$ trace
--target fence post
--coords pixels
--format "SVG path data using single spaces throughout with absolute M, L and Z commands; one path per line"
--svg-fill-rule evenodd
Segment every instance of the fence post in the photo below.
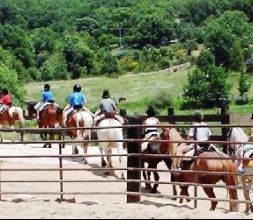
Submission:
M 221 108 L 221 112 L 222 118 L 221 124 L 230 124 L 230 119 L 229 106 L 224 106 Z M 229 132 L 229 128 L 222 128 L 222 139 L 223 141 L 227 141 L 227 136 Z M 223 145 L 223 151 L 226 155 L 228 152 L 228 147 L 227 145 Z
M 64 189 L 63 188 L 63 172 L 62 167 L 63 169 L 63 163 L 61 155 L 62 157 L 62 146 L 63 145 L 59 144 L 59 156 L 60 154 L 59 160 L 60 176 L 60 189 L 61 195 L 60 193 L 61 197 L 60 195 L 60 201 L 63 201 L 64 200 L 63 193 Z
M 175 113 L 174 108 L 168 108 L 168 120 L 170 124 L 175 124 L 175 117 L 174 119 Z
M 1 171 L 2 167 L 1 165 L 2 161 L 1 160 L 0 163 L 0 201 L 2 201 L 2 169 Z
M 141 168 L 141 160 L 139 156 L 135 156 L 131 157 L 128 156 L 127 161 L 127 165 L 128 169 L 131 168 Z M 128 142 L 127 144 L 128 154 L 135 153 L 141 153 L 141 144 L 136 142 Z M 141 183 L 139 182 L 128 182 L 127 185 L 127 192 L 136 193 L 140 193 L 141 191 Z M 141 136 L 141 130 L 138 128 L 128 128 L 127 133 L 127 138 L 130 139 L 139 139 Z M 141 180 L 141 171 L 136 171 L 128 170 L 127 173 L 127 180 Z M 133 203 L 140 202 L 142 196 L 138 195 L 127 195 L 127 203 Z M 136 118 L 131 118 L 129 122 L 131 124 L 135 125 L 142 124 L 142 122 Z

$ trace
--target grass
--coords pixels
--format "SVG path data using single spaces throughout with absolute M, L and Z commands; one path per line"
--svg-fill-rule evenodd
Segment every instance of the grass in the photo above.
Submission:
M 137 115 L 143 115 L 148 105 L 148 100 L 156 96 L 157 93 L 161 91 L 166 91 L 173 99 L 172 103 L 174 108 L 176 109 L 176 114 L 191 114 L 195 111 L 193 110 L 180 111 L 180 107 L 182 103 L 182 99 L 178 99 L 178 94 L 183 93 L 183 87 L 186 83 L 189 70 L 184 71 L 180 71 L 172 73 L 160 72 L 156 72 L 124 75 L 117 78 L 100 77 L 86 78 L 77 80 L 55 81 L 49 82 L 55 95 L 55 100 L 61 107 L 65 107 L 68 102 L 68 98 L 71 94 L 73 85 L 77 83 L 81 84 L 88 101 L 88 107 L 93 111 L 95 111 L 101 98 L 102 91 L 105 89 L 109 89 L 111 93 L 112 98 L 115 99 L 118 105 L 118 109 L 122 108 L 127 109 L 128 114 Z M 40 101 L 44 83 L 32 83 L 24 85 L 27 92 L 27 100 L 32 101 Z M 251 104 L 240 106 L 231 103 L 230 108 L 231 112 L 236 114 L 251 113 L 253 110 Z M 232 73 L 229 80 L 232 85 L 231 95 L 235 97 L 239 96 L 238 88 L 239 74 Z M 205 114 L 214 114 L 219 113 L 220 109 L 212 109 L 204 110 Z M 119 97 L 126 97 L 126 102 L 118 103 Z M 160 110 L 160 114 L 167 114 L 167 109 Z M 249 97 L 253 92 L 253 86 L 249 93 Z M 251 81 L 253 81 L 253 77 L 251 77 Z
M 159 90 L 168 90 L 172 97 L 177 97 L 178 94 L 182 92 L 184 83 L 186 82 L 188 71 L 181 71 L 183 72 L 167 73 L 162 73 L 158 72 L 138 74 L 129 74 L 121 76 L 117 78 L 98 77 L 81 79 L 79 80 L 55 81 L 49 82 L 55 95 L 55 99 L 58 104 L 63 107 L 67 105 L 68 99 L 72 91 L 72 88 L 75 83 L 80 83 L 87 98 L 88 108 L 94 110 L 96 109 L 101 98 L 102 92 L 105 89 L 109 89 L 112 97 L 117 101 L 121 97 L 126 97 L 126 101 L 122 103 L 118 103 L 118 108 L 126 108 L 129 114 L 143 114 L 147 106 L 147 100 L 151 97 Z M 40 101 L 44 83 L 32 83 L 24 85 L 27 92 L 27 100 L 32 101 Z

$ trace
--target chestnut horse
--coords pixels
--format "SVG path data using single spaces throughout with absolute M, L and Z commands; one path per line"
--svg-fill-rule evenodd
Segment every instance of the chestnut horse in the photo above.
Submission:
M 194 171 L 198 170 L 200 172 L 224 172 L 234 174 L 236 174 L 237 170 L 232 160 L 227 160 L 228 156 L 222 153 L 216 152 L 205 152 L 200 154 L 200 158 L 196 159 L 196 161 L 183 161 L 183 170 Z M 233 175 L 229 176 L 208 174 L 208 175 L 199 174 L 197 177 L 197 183 L 204 184 L 216 184 L 221 180 L 228 186 L 234 186 L 234 187 L 238 185 L 237 177 Z M 161 139 L 166 140 L 177 141 L 179 134 L 176 129 L 172 128 L 164 129 L 161 135 Z M 195 180 L 195 175 L 184 173 L 179 173 L 173 172 L 173 176 L 175 176 L 176 181 L 179 182 L 195 183 L 196 179 Z M 216 198 L 213 188 L 205 187 L 203 186 L 204 191 L 209 198 Z M 229 194 L 231 200 L 238 200 L 237 190 L 235 189 L 228 189 Z M 188 190 L 189 186 L 180 186 L 181 190 L 181 196 L 185 196 L 189 197 Z M 230 202 L 230 211 L 238 211 L 238 204 L 235 202 Z M 215 210 L 217 206 L 218 202 L 214 201 L 211 201 L 211 210 Z M 224 160 L 220 159 L 219 160 L 211 159 L 203 159 L 206 157 L 211 157 L 224 158 Z M 163 143 L 162 146 L 167 149 L 172 146 L 168 143 Z M 176 149 L 171 149 L 167 151 L 174 153 L 171 155 L 176 155 Z M 175 132 L 177 135 L 175 136 Z M 180 201 L 182 202 L 182 198 Z
M 7 125 L 8 126 L 12 129 L 14 129 L 14 126 L 16 122 L 18 122 L 21 129 L 25 127 L 25 120 L 23 115 L 23 111 L 21 108 L 12 106 L 6 109 L 5 111 L 0 114 L 0 129 L 4 127 L 3 126 Z M 23 142 L 24 138 L 24 133 L 21 133 L 21 139 Z M 2 135 L 0 131 L 0 135 L 1 143 L 3 140 Z M 15 132 L 13 132 L 13 136 L 12 140 L 14 141 L 15 136 Z
M 38 121 L 39 128 L 54 128 L 58 126 L 61 128 L 63 127 L 63 113 L 62 109 L 61 109 L 54 104 L 52 103 L 50 104 L 48 104 L 44 109 L 44 110 L 39 113 L 39 123 Z M 40 134 L 42 139 L 43 140 L 47 141 L 47 137 L 49 133 L 50 136 L 50 140 L 53 140 L 54 138 L 54 132 L 44 132 Z M 44 144 L 44 148 L 49 147 L 50 149 L 52 145 L 50 144 Z
M 93 117 L 90 112 L 84 110 L 80 110 L 74 112 L 67 118 L 66 123 L 67 128 L 89 128 L 93 126 Z M 68 135 L 72 138 L 70 139 L 80 141 L 85 140 L 90 140 L 91 138 L 91 129 L 81 129 L 77 130 L 68 130 Z M 84 158 L 83 159 L 84 164 L 88 164 L 88 162 L 85 156 L 86 154 L 87 156 L 88 150 L 89 142 L 86 142 L 81 144 L 83 149 Z M 73 144 L 72 149 L 72 154 L 78 154 L 79 152 L 76 144 Z

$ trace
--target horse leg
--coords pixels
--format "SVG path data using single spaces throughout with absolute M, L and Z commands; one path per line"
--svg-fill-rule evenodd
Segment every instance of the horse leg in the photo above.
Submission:
M 245 200 L 248 202 L 250 202 L 250 191 L 249 187 L 245 181 L 247 180 L 243 179 L 244 193 Z M 250 203 L 246 203 L 246 208 L 245 212 L 248 213 L 249 213 L 250 210 L 252 205 Z
M 3 142 L 3 139 L 2 132 L 0 132 L 0 141 Z M 2 123 L 1 125 L 0 123 L 0 129 L 4 128 L 3 127 Z
M 188 190 L 189 186 L 180 186 L 181 192 L 180 191 L 180 196 L 190 197 L 189 196 Z M 180 198 L 180 203 L 183 203 L 184 198 Z M 186 199 L 188 203 L 188 201 L 190 200 Z
M 168 169 L 171 170 L 172 166 L 172 162 L 173 163 L 171 159 L 167 158 L 168 159 L 164 159 L 164 161 Z M 176 196 L 177 196 L 177 192 L 176 185 L 173 184 L 172 189 L 173 187 L 173 195 Z M 174 182 L 172 183 L 176 182 L 176 180 L 175 176 L 171 173 L 171 182 Z M 175 198 L 173 199 L 171 200 L 178 200 Z
M 101 147 L 99 148 L 101 155 L 101 167 L 105 168 L 107 165 L 107 164 L 104 158 L 103 153 L 103 148 Z
M 118 154 L 120 155 L 123 151 L 123 146 L 120 146 L 116 149 L 118 150 Z M 123 169 L 122 161 L 122 156 L 119 156 L 120 170 L 121 169 Z M 121 179 L 124 180 L 125 180 L 124 174 L 123 170 L 121 172 Z
M 227 186 L 235 186 L 235 188 L 238 184 L 237 178 L 234 176 L 228 176 L 224 177 L 224 182 L 225 182 Z M 238 198 L 237 189 L 229 189 L 230 200 L 238 200 Z M 238 202 L 231 202 L 230 205 L 230 210 L 231 212 L 235 212 L 238 211 Z
M 203 187 L 203 189 L 208 197 L 210 198 L 214 198 L 215 200 L 216 197 L 214 193 L 213 188 L 207 188 Z M 216 208 L 218 203 L 217 201 L 212 201 L 211 203 L 211 207 L 210 211 L 215 211 Z
M 147 174 L 145 170 L 143 170 L 142 174 L 143 172 L 143 176 L 145 181 L 145 189 L 151 191 L 152 188 L 150 183 L 147 183 Z M 142 162 L 141 164 L 141 168 L 145 169 L 143 168 L 145 168 L 145 164 L 143 160 Z
M 12 134 L 12 142 L 15 142 L 16 131 L 13 131 Z M 15 129 L 14 125 L 10 125 L 10 129 Z
M 87 160 L 86 156 L 88 152 L 88 145 L 85 143 L 81 145 L 83 145 L 83 155 L 84 153 L 83 161 L 84 165 L 87 165 L 88 164 L 88 160 Z
M 152 194 L 155 194 L 159 191 L 157 190 L 159 185 L 158 183 L 160 179 L 160 177 L 157 171 L 154 171 L 153 174 L 154 174 L 154 178 L 157 183 L 155 183 L 151 191 Z M 157 167 L 158 163 L 154 163 L 152 167 L 153 169 L 157 169 Z

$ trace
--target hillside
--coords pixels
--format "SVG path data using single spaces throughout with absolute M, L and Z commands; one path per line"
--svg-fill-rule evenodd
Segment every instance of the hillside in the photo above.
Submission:
M 128 112 L 142 114 L 146 108 L 147 104 L 145 99 L 153 97 L 158 91 L 163 90 L 168 91 L 173 97 L 177 97 L 178 93 L 181 93 L 183 88 L 183 82 L 186 82 L 187 71 L 181 71 L 183 72 L 169 73 L 154 73 L 132 74 L 123 75 L 117 78 L 98 77 L 81 79 L 80 80 L 54 81 L 49 82 L 55 94 L 56 99 L 60 106 L 65 106 L 68 98 L 72 91 L 72 88 L 75 83 L 79 83 L 82 85 L 84 93 L 86 94 L 89 108 L 94 109 L 99 101 L 103 90 L 108 88 L 111 92 L 111 96 L 117 101 L 121 97 L 126 97 L 127 101 L 119 105 L 119 108 L 127 108 Z M 40 100 L 40 94 L 42 91 L 44 83 L 31 83 L 25 85 L 28 100 Z
M 189 70 L 181 71 L 170 73 L 158 72 L 135 74 L 129 74 L 121 76 L 117 78 L 100 77 L 86 78 L 78 80 L 54 81 L 49 82 L 55 95 L 57 103 L 61 106 L 64 107 L 67 103 L 68 98 L 71 93 L 73 85 L 77 82 L 81 84 L 88 100 L 88 107 L 95 111 L 103 90 L 108 88 L 111 92 L 112 97 L 118 102 L 119 97 L 125 97 L 127 101 L 118 104 L 118 108 L 125 108 L 131 114 L 143 114 L 148 104 L 148 100 L 152 99 L 162 92 L 169 95 L 173 98 L 173 107 L 175 107 L 178 113 L 182 113 L 187 114 L 192 112 L 192 110 L 186 111 L 180 111 L 179 107 L 183 100 L 178 100 L 178 94 L 182 93 L 184 84 L 187 82 L 187 74 Z M 42 91 L 44 83 L 40 82 L 41 83 L 31 83 L 24 85 L 27 92 L 27 101 L 40 101 L 40 95 Z M 245 113 L 250 113 L 253 111 L 251 105 L 239 106 L 232 104 L 231 107 L 231 111 L 238 114 Z M 238 83 L 239 75 L 231 74 L 230 81 L 233 85 L 231 92 L 235 97 L 238 96 Z M 216 113 L 219 109 L 213 109 L 204 111 Z M 166 114 L 167 108 L 160 110 L 160 113 Z M 253 88 L 251 88 L 249 95 L 253 93 Z

